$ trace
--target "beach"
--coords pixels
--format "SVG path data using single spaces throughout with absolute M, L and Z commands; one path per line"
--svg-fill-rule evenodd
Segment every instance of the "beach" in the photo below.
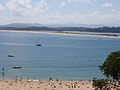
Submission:
M 83 33 L 75 33 L 69 32 L 59 31 L 61 32 L 57 31 L 43 31 L 45 30 L 41 31 L 34 31 L 30 30 L 32 31 L 20 30 L 0 30 L 0 32 L 18 32 L 31 33 L 36 33 L 45 34 L 54 35 L 58 35 L 71 36 L 77 36 L 90 37 L 98 37 L 111 38 L 120 38 L 120 36 L 119 35 L 115 35 L 103 34 L 93 34 L 95 33 L 91 34 L 87 33 L 89 34 Z M 91 31 L 91 33 L 92 33 L 92 32 Z
M 53 80 L 0 80 L 0 90 L 94 90 L 94 88 L 92 86 L 92 82 L 90 81 L 69 81 Z

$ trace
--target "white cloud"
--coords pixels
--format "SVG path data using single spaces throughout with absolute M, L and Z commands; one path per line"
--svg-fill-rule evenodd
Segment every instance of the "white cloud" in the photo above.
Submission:
M 46 0 L 36 0 L 38 1 L 33 3 L 35 3 L 34 5 L 31 1 L 33 0 L 8 0 L 5 8 L 1 3 L 0 6 L 0 11 L 3 11 L 4 9 L 4 8 L 8 10 L 10 12 L 11 16 L 9 14 L 3 17 L 0 17 L 0 23 L 9 23 L 14 21 L 15 22 L 27 22 L 40 23 L 47 24 L 60 23 L 58 24 L 67 23 L 75 23 L 92 24 L 98 24 L 110 22 L 120 21 L 120 11 L 116 10 L 117 9 L 113 9 L 112 8 L 111 13 L 105 14 L 107 15 L 101 13 L 101 12 L 96 9 L 96 10 L 90 13 L 89 14 L 87 10 L 86 12 L 88 13 L 84 14 L 80 13 L 79 11 L 73 14 L 65 14 L 61 12 L 56 8 L 56 11 L 52 10 L 51 6 L 50 9 L 49 8 L 48 5 L 48 1 Z M 70 3 L 85 3 L 89 4 L 96 0 L 62 0 L 60 6 L 62 7 Z M 104 4 L 104 7 L 110 7 L 114 5 L 110 4 Z M 50 10 L 50 12 L 48 14 L 47 11 L 48 9 Z M 58 5 L 58 4 L 59 3 L 55 4 Z M 18 17 L 15 17 L 16 16 Z M 20 16 L 22 17 L 19 17 Z
M 66 5 L 66 2 L 64 0 L 60 5 L 60 7 L 62 7 Z
M 45 12 L 47 7 L 47 0 L 39 0 L 39 2 L 35 5 L 37 6 L 33 6 L 31 0 L 9 0 L 6 5 L 7 9 L 9 10 L 12 15 L 17 16 L 33 15 L 40 13 L 38 14 L 40 14 Z
M 0 12 L 3 11 L 4 7 L 1 3 L 0 6 Z
M 34 13 L 45 13 L 47 10 L 48 9 L 47 0 L 40 0 L 36 6 L 35 8 L 34 6 Z
M 114 13 L 118 13 L 119 12 L 115 9 L 112 9 L 113 14 Z
M 95 0 L 66 0 L 66 2 L 71 3 L 71 2 L 75 2 L 86 3 L 93 3 L 91 2 Z
M 70 3 L 88 3 L 89 4 L 93 2 L 94 1 L 96 0 L 63 0 L 59 6 L 62 7 Z
M 113 5 L 113 4 L 106 2 L 108 3 L 105 3 L 101 6 L 104 7 L 112 7 Z
M 14 22 L 12 21 L 19 22 L 30 22 L 34 23 L 49 24 L 62 24 L 69 23 L 84 24 L 104 24 L 112 22 L 120 21 L 120 12 L 118 11 L 114 13 L 113 12 L 114 10 L 110 12 L 112 13 L 109 13 L 105 15 L 98 11 L 94 11 L 88 14 L 86 14 L 76 13 L 71 15 L 69 14 L 63 14 L 62 12 L 58 11 L 50 14 L 40 15 L 36 17 L 32 18 L 34 17 L 31 18 L 31 16 L 28 16 L 24 18 L 24 17 L 19 18 L 15 17 L 1 19 L 0 23 L 1 22 L 4 22 L 4 24 L 6 20 L 7 24 L 9 22 Z M 120 25 L 120 22 L 119 23 Z
M 9 12 L 16 16 L 28 15 L 32 14 L 31 13 L 32 8 L 30 0 L 11 0 L 7 2 L 6 7 L 11 11 Z
M 51 24 L 52 23 L 62 23 L 60 24 L 65 23 L 76 23 L 81 24 L 79 23 L 86 24 L 104 24 L 117 21 L 120 20 L 120 12 L 114 13 L 113 15 L 113 12 L 112 12 L 108 14 L 104 15 L 98 11 L 94 11 L 88 14 L 84 14 L 78 13 L 71 15 L 61 14 L 63 13 L 59 12 L 52 14 L 46 16 L 47 23 Z M 42 21 L 44 21 L 43 19 Z
M 97 10 L 91 13 L 93 14 L 90 15 L 98 15 L 99 13 L 99 11 Z

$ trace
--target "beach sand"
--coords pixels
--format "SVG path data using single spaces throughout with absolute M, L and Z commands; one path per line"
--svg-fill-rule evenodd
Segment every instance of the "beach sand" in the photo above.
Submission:
M 92 86 L 92 82 L 90 81 L 65 81 L 57 80 L 59 81 L 52 80 L 48 81 L 50 80 L 0 80 L 0 90 L 94 90 L 94 88 Z
M 0 32 L 18 32 L 31 33 L 36 33 L 45 34 L 54 35 L 58 35 L 71 36 L 78 36 L 91 37 L 98 37 L 111 38 L 120 38 L 120 36 L 109 35 L 105 34 L 92 34 L 78 33 L 68 33 L 64 32 L 52 31 L 33 31 L 19 30 L 0 30 Z

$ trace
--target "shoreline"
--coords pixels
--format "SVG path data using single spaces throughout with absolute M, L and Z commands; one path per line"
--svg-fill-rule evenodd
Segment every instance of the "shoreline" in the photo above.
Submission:
M 0 90 L 94 90 L 94 88 L 92 86 L 92 81 L 81 81 L 83 80 L 79 81 L 72 81 L 56 80 L 19 80 L 15 79 L 17 80 L 0 80 Z
M 79 33 L 70 33 L 62 31 L 63 32 L 55 31 L 33 31 L 19 30 L 0 30 L 0 32 L 19 32 L 32 33 L 36 33 L 45 34 L 54 35 L 58 35 L 71 36 L 77 36 L 90 37 L 97 37 L 110 38 L 120 38 L 120 35 L 116 35 L 102 34 L 93 34 L 95 33 L 91 34 Z

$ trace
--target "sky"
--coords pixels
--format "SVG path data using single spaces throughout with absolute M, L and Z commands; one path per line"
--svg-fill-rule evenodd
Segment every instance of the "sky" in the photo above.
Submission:
M 120 0 L 0 0 L 0 24 L 19 23 L 31 23 L 50 24 L 66 24 L 70 23 L 79 24 L 104 24 L 120 25 Z

